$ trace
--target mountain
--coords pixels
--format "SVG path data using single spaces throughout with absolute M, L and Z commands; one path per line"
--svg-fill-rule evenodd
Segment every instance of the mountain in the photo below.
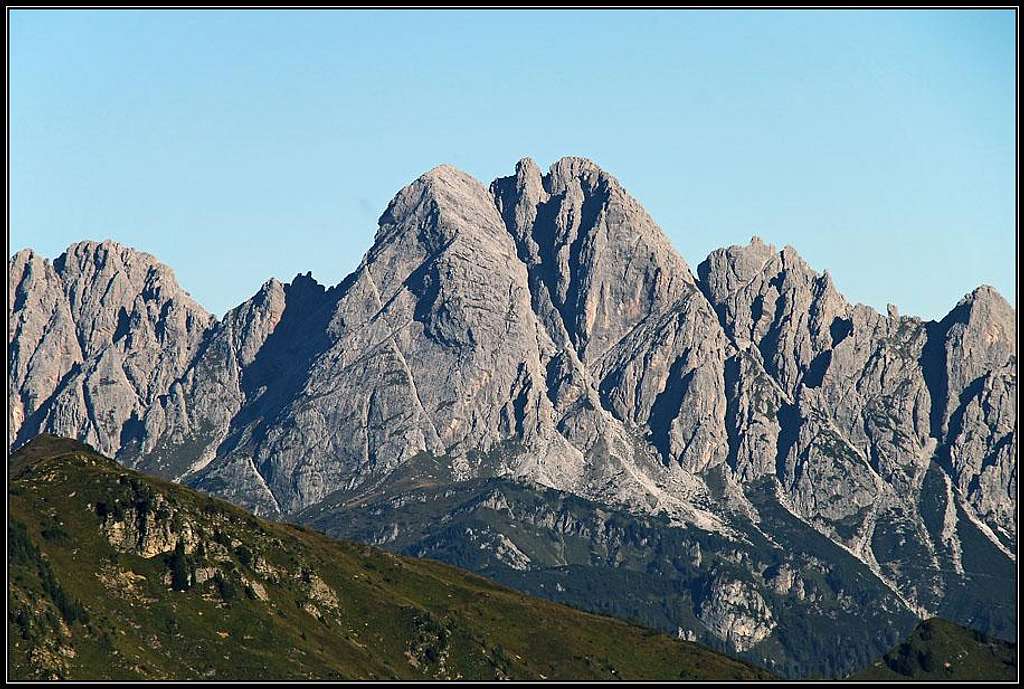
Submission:
M 770 679 L 768 672 L 684 641 L 510 591 L 471 574 L 433 562 L 400 557 L 371 547 L 336 541 L 298 527 L 261 520 L 219 500 L 126 469 L 75 441 L 41 435 L 13 455 L 10 468 L 9 589 L 8 653 L 11 679 L 476 679 Z
M 839 676 L 868 665 L 911 629 L 918 619 L 891 590 L 850 553 L 809 528 L 778 504 L 768 485 L 752 495 L 762 520 L 756 527 L 737 519 L 730 535 L 672 524 L 666 516 L 641 516 L 562 492 L 500 477 L 452 481 L 449 461 L 422 455 L 406 463 L 387 480 L 368 489 L 340 494 L 296 515 L 296 519 L 330 535 L 370 543 L 405 555 L 435 559 L 469 569 L 515 589 L 601 614 L 612 615 L 744 658 L 788 677 Z M 964 604 L 977 603 L 967 591 Z
M 911 635 L 870 667 L 849 678 L 860 681 L 999 681 L 1012 682 L 1017 680 L 1017 645 L 989 638 L 978 632 L 936 618 L 921 622 Z
M 51 263 L 27 250 L 9 262 L 9 444 L 15 448 L 41 432 L 80 438 L 128 466 L 216 494 L 264 516 L 306 521 L 328 531 L 475 567 L 486 564 L 464 554 L 480 549 L 505 583 L 558 600 L 563 593 L 592 609 L 622 611 L 666 630 L 712 641 L 791 676 L 848 674 L 908 634 L 918 619 L 940 616 L 1013 640 L 1016 631 L 1016 313 L 992 288 L 979 287 L 936 322 L 848 303 L 826 273 L 816 272 L 789 246 L 780 251 L 758 240 L 712 252 L 693 272 L 652 219 L 615 178 L 583 158 L 564 158 L 544 173 L 529 159 L 487 187 L 449 165 L 432 169 L 397 194 L 382 215 L 373 245 L 353 274 L 329 289 L 300 274 L 289 285 L 272 280 L 219 321 L 206 314 L 153 258 L 110 242 L 77 244 Z M 652 524 L 668 554 L 637 540 L 628 558 L 609 557 L 603 530 L 609 513 L 641 530 Z M 543 589 L 532 581 L 561 567 L 584 567 L 605 586 L 598 595 Z M 657 615 L 630 588 L 630 572 L 671 584 L 677 602 Z M 565 504 L 590 527 L 556 558 L 548 546 L 565 540 Z M 485 486 L 507 489 L 511 509 L 461 502 Z M 519 525 L 519 502 L 557 506 L 527 533 Z M 483 531 L 454 529 L 471 513 L 488 525 Z

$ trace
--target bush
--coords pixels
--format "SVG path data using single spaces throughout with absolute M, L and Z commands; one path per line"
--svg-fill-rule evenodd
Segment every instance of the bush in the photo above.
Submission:
M 27 612 L 19 607 L 16 611 L 12 609 L 9 613 L 9 618 L 17 629 L 20 637 L 24 640 L 32 640 L 32 629 L 31 620 Z
M 226 578 L 218 571 L 214 576 L 213 580 L 219 594 L 223 601 L 230 602 L 238 598 L 238 589 L 232 581 Z
M 253 561 L 253 555 L 251 550 L 243 544 L 236 549 L 235 553 L 242 565 L 246 567 L 250 567 Z
M 42 529 L 41 534 L 47 541 L 58 543 L 66 543 L 70 538 L 68 533 L 60 524 L 50 524 Z

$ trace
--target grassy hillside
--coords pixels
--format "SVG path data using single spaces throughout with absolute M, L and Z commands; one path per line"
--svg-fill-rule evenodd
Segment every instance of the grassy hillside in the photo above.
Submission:
M 367 546 L 337 541 L 298 527 L 263 521 L 230 505 L 182 487 L 130 471 L 75 442 L 45 436 L 31 442 L 12 457 L 9 469 L 9 567 L 8 670 L 10 679 L 340 679 L 344 678 L 455 679 L 768 679 L 771 675 L 746 663 L 629 624 L 516 593 L 477 576 L 435 562 L 402 557 Z
M 1013 681 L 1017 679 L 1017 650 L 1015 644 L 991 638 L 941 619 L 932 619 L 920 623 L 909 637 L 868 668 L 850 678 L 854 680 L 903 681 L 933 681 L 937 680 L 960 681 Z

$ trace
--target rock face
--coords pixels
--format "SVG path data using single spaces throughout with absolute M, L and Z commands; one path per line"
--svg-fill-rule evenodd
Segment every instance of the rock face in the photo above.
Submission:
M 154 258 L 111 242 L 75 244 L 52 263 L 26 249 L 9 260 L 9 447 L 17 447 L 41 431 L 79 438 L 128 465 L 193 485 L 270 516 L 295 514 L 339 493 L 368 488 L 422 456 L 445 459 L 455 482 L 483 476 L 508 477 L 729 536 L 736 515 L 760 523 L 754 494 L 766 485 L 791 514 L 852 554 L 919 615 L 934 609 L 950 586 L 943 572 L 963 571 L 958 523 L 971 523 L 1001 558 L 1016 559 L 1017 432 L 1015 312 L 992 288 L 980 287 L 937 323 L 847 303 L 828 274 L 815 272 L 789 246 L 780 251 L 758 240 L 713 252 L 693 274 L 651 218 L 614 178 L 586 159 L 565 157 L 544 174 L 527 158 L 488 188 L 451 166 L 436 167 L 398 193 L 381 217 L 375 242 L 355 272 L 330 289 L 301 274 L 288 284 L 268 280 L 253 297 L 217 321 L 196 304 Z M 766 604 L 724 579 L 695 612 L 737 649 L 750 649 L 772 634 L 774 616 Z M 529 559 L 514 542 L 494 542 L 508 560 L 528 569 Z
M 102 508 L 104 520 L 101 525 L 101 531 L 113 547 L 120 552 L 131 553 L 147 558 L 173 551 L 180 540 L 186 553 L 192 553 L 197 541 L 192 524 L 188 520 L 180 518 L 176 519 L 175 511 L 162 496 L 157 495 L 149 502 L 144 503 L 138 502 L 130 505 L 116 513 L 108 511 L 109 507 L 105 505 Z
M 698 608 L 698 618 L 704 624 L 718 637 L 729 642 L 738 652 L 746 651 L 770 635 L 776 625 L 769 608 L 761 596 L 755 591 L 744 586 L 742 582 L 716 579 L 711 584 Z
M 141 418 L 175 386 L 198 352 L 204 335 L 214 320 L 178 286 L 171 271 L 151 256 L 110 242 L 84 242 L 74 245 L 51 264 L 30 250 L 19 252 L 9 261 L 9 401 L 11 416 L 8 431 L 9 444 L 19 445 L 43 429 L 88 441 L 103 452 L 116 453 L 135 432 Z
M 940 323 L 926 323 L 890 309 L 887 318 L 862 305 L 850 306 L 835 289 L 827 273 L 817 275 L 789 247 L 778 253 L 755 238 L 749 246 L 715 251 L 700 267 L 701 285 L 736 345 L 759 352 L 765 369 L 791 401 L 780 413 L 779 478 L 789 474 L 797 506 L 806 514 L 841 520 L 875 502 L 882 494 L 904 504 L 920 485 L 925 471 L 935 461 L 943 465 L 976 515 L 997 531 L 1001 543 L 1016 550 L 1016 415 L 1011 402 L 1016 383 L 1016 345 L 1013 335 L 1014 311 L 991 287 L 982 287 L 966 297 Z M 838 513 L 812 501 L 823 496 L 841 501 Z M 835 475 L 816 490 L 813 485 L 821 471 Z M 973 419 L 967 432 L 961 422 L 967 416 Z M 810 477 L 800 468 L 811 459 Z M 809 490 L 801 491 L 798 473 Z

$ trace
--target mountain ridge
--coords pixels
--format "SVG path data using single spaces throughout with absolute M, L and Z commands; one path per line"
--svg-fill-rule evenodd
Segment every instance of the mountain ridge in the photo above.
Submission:
M 738 541 L 759 521 L 759 481 L 772 483 L 780 506 L 854 556 L 919 616 L 943 608 L 943 592 L 970 581 L 968 543 L 977 528 L 993 558 L 1016 562 L 1016 313 L 994 290 L 978 287 L 938 322 L 848 304 L 826 272 L 818 274 L 789 246 L 780 251 L 758 240 L 712 252 L 693 273 L 647 213 L 614 178 L 586 159 L 565 158 L 545 174 L 528 158 L 487 187 L 449 165 L 432 169 L 399 192 L 382 215 L 373 245 L 355 271 L 331 289 L 303 275 L 286 285 L 273 280 L 219 321 L 179 303 L 139 284 L 123 318 L 106 314 L 79 334 L 68 294 L 105 293 L 107 283 L 66 289 L 39 260 L 8 263 L 22 273 L 11 285 L 10 374 L 12 407 L 24 409 L 21 429 L 11 446 L 41 430 L 83 437 L 130 466 L 180 480 L 272 517 L 305 511 L 336 492 L 371 485 L 420 454 L 451 457 L 451 482 L 503 475 L 644 515 L 666 514 L 672 525 L 714 532 Z M 160 337 L 169 338 L 172 357 L 137 353 L 134 341 L 162 348 Z M 74 341 L 110 342 L 89 358 Z M 188 325 L 212 318 L 198 336 Z M 49 339 L 37 338 L 57 312 Z

